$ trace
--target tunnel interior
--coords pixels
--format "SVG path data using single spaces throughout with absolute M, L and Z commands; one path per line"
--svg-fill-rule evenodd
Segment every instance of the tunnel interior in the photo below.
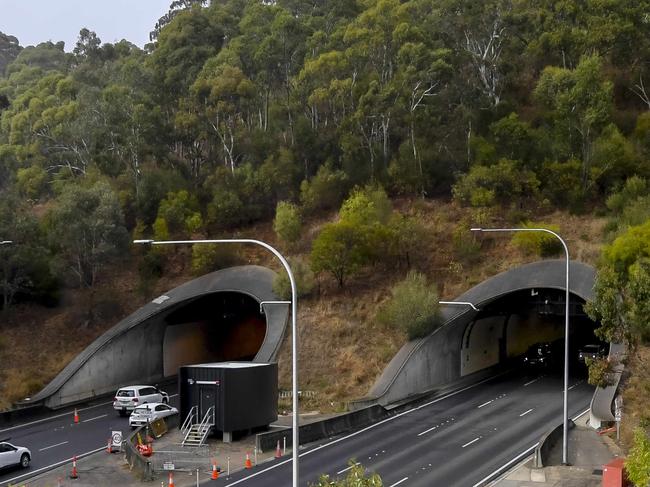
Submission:
M 219 292 L 202 296 L 187 302 L 171 311 L 164 319 L 163 364 L 165 377 L 177 375 L 179 366 L 202 363 L 229 361 L 249 361 L 254 359 L 264 340 L 266 332 L 266 317 L 260 313 L 259 303 L 249 295 L 238 292 Z
M 540 288 L 531 288 L 510 293 L 482 306 L 474 320 L 468 324 L 463 334 L 461 349 L 461 375 L 465 375 L 497 364 L 515 360 L 527 351 L 531 345 L 541 342 L 551 343 L 559 356 L 563 354 L 565 314 L 565 291 L 556 289 Z M 577 362 L 578 350 L 587 344 L 601 343 L 594 333 L 597 324 L 588 317 L 583 308 L 584 300 L 574 295 L 570 295 L 569 308 L 569 357 L 572 362 Z

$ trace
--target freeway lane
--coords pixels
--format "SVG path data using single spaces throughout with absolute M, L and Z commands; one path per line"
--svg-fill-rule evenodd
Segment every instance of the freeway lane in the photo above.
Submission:
M 370 471 L 380 473 L 386 487 L 473 486 L 507 462 L 536 443 L 547 430 L 562 421 L 562 380 L 560 376 L 547 375 L 536 378 L 514 374 L 496 378 L 422 405 L 361 431 L 301 452 L 300 485 L 316 482 L 320 473 L 344 476 L 350 458 L 358 460 Z M 251 473 L 241 472 L 211 485 L 254 487 L 291 485 L 291 459 L 266 467 L 262 465 Z M 571 383 L 569 411 L 573 417 L 587 408 L 594 390 L 581 378 L 574 378 Z
M 124 437 L 131 430 L 128 424 L 128 417 L 119 417 L 117 412 L 113 409 L 112 402 L 79 409 L 80 420 L 79 424 L 74 424 L 72 412 L 64 414 L 54 412 L 51 418 L 28 423 L 14 427 L 0 430 L 0 438 L 9 438 L 11 443 L 29 448 L 32 454 L 32 461 L 28 469 L 19 468 L 0 471 L 0 487 L 13 483 L 19 482 L 51 466 L 69 459 L 74 455 L 78 456 L 99 449 L 105 449 L 112 430 L 121 430 Z M 169 401 L 176 406 L 177 397 L 171 396 Z

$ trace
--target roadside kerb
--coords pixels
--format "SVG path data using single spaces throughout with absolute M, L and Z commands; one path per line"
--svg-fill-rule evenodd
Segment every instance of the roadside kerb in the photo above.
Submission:
M 546 464 L 548 459 L 549 453 L 557 442 L 563 435 L 563 423 L 561 423 L 542 437 L 539 442 L 537 447 L 535 448 L 534 457 L 534 468 L 543 468 Z M 574 428 L 575 424 L 573 420 L 569 420 L 568 425 L 568 429 L 570 430 Z

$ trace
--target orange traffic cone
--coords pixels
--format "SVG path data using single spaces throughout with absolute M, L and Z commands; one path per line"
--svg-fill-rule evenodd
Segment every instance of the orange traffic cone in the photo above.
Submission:
M 171 471 L 169 474 L 169 480 L 168 487 L 174 487 L 173 473 Z
M 211 479 L 214 480 L 218 479 L 219 477 L 219 471 L 218 473 L 216 462 L 213 462 L 212 468 L 212 472 Z
M 74 423 L 77 424 L 79 423 L 79 417 L 77 409 L 75 407 L 74 412 Z
M 280 445 L 280 441 L 278 440 L 275 454 L 275 458 L 277 459 L 281 458 L 282 454 Z
M 251 462 L 249 453 L 247 451 L 246 456 L 245 465 L 245 469 L 251 469 L 252 467 L 252 462 Z
M 107 444 L 107 453 L 112 453 L 112 443 L 111 438 L 109 438 Z
M 76 456 L 73 456 L 72 465 L 72 470 L 70 476 L 71 479 L 77 479 L 78 477 L 77 469 L 76 464 Z

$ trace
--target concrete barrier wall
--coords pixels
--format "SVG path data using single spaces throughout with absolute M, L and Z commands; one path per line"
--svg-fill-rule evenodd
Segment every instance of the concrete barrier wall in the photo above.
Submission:
M 538 445 L 535 450 L 534 465 L 537 468 L 543 468 L 544 466 L 548 466 L 548 460 L 550 452 L 557 442 L 562 440 L 563 436 L 564 424 L 561 423 L 541 438 Z M 575 423 L 569 419 L 568 426 L 570 430 L 575 427 Z

